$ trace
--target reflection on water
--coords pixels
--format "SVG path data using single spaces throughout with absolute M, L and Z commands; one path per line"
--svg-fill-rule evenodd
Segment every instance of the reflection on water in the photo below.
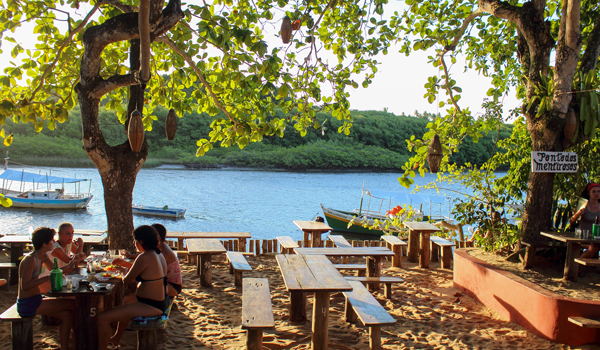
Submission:
M 174 220 L 160 217 L 134 216 L 134 225 L 161 223 L 172 231 L 227 231 L 250 232 L 253 238 L 264 239 L 287 235 L 297 240 L 302 239 L 302 232 L 293 224 L 292 220 L 312 220 L 318 215 L 323 216 L 319 204 L 338 209 L 351 210 L 359 207 L 363 181 L 366 188 L 401 192 L 407 190 L 398 183 L 399 173 L 324 172 L 294 172 L 222 169 L 218 170 L 193 170 L 167 168 L 143 169 L 139 173 L 133 195 L 134 203 L 160 207 L 167 205 L 171 208 L 187 208 L 185 219 Z M 101 179 L 96 169 L 77 169 L 59 168 L 52 170 L 52 175 L 92 179 L 91 191 L 94 196 L 87 210 L 67 211 L 55 211 L 36 209 L 0 209 L 0 223 L 3 233 L 17 233 L 26 234 L 29 226 L 35 227 L 44 226 L 57 227 L 61 222 L 70 221 L 79 229 L 107 229 Z M 437 176 L 428 174 L 426 178 L 416 178 L 415 182 L 421 186 Z M 434 191 L 421 193 L 456 197 L 455 193 L 438 194 Z M 448 215 L 448 206 L 441 206 L 442 215 Z M 26 171 L 40 172 L 40 168 L 27 168 Z M 422 210 L 428 214 L 429 208 L 425 203 Z M 374 239 L 370 236 L 359 239 Z M 436 205 L 433 210 L 439 211 Z

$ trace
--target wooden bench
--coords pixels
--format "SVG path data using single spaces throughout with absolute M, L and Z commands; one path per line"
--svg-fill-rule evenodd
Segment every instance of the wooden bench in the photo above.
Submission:
M 407 242 L 403 241 L 396 236 L 384 235 L 380 238 L 385 241 L 389 249 L 393 251 L 395 255 L 392 258 L 392 267 L 401 267 L 401 263 L 402 249 L 408 245 Z
M 395 324 L 395 319 L 388 313 L 365 287 L 358 281 L 350 281 L 347 282 L 354 288 L 351 292 L 343 292 L 346 299 L 345 310 L 346 321 L 352 323 L 356 323 L 357 316 L 365 326 L 369 327 L 370 341 L 370 349 L 375 350 L 381 349 L 381 325 Z
M 9 291 L 9 287 L 10 281 L 9 274 L 18 274 L 17 265 L 16 263 L 0 263 L 0 279 L 5 279 L 7 280 L 7 284 L 3 285 L 5 286 L 0 287 L 1 290 L 5 291 Z
M 21 317 L 17 311 L 17 306 L 16 303 L 0 315 L 0 320 L 6 322 L 11 322 L 12 346 L 12 350 L 33 350 L 33 320 L 34 316 L 26 317 Z
M 350 248 L 353 246 L 341 235 L 329 235 L 328 237 L 334 244 L 337 248 Z M 343 256 L 345 257 L 340 258 L 342 259 L 342 263 L 345 264 L 347 263 L 348 257 Z
M 542 248 L 557 248 L 566 249 L 566 243 L 562 242 L 554 241 L 533 241 L 531 242 L 521 241 L 521 245 L 525 246 L 526 248 L 525 256 L 524 256 L 522 264 L 522 269 L 527 269 L 531 267 L 534 258 L 536 254 L 537 249 Z
M 334 267 L 338 270 L 350 270 L 357 271 L 357 276 L 365 276 L 366 274 L 366 268 L 367 270 L 366 264 L 334 264 Z
M 594 318 L 596 319 L 591 318 L 581 317 L 570 317 L 569 316 L 568 321 L 577 325 L 583 328 L 600 328 L 600 318 Z
M 281 253 L 284 254 L 292 254 L 294 253 L 294 249 L 299 247 L 299 246 L 294 240 L 294 239 L 289 236 L 277 236 L 276 238 L 281 248 Z
M 589 259 L 581 258 L 577 258 L 573 260 L 581 265 L 588 266 L 600 266 L 600 259 L 594 258 L 587 258 Z
M 346 280 L 360 282 L 364 284 L 378 284 L 383 283 L 385 287 L 384 288 L 384 294 L 387 299 L 392 298 L 392 283 L 401 283 L 405 281 L 401 278 L 395 277 L 384 277 L 386 276 L 378 277 L 355 277 L 349 276 L 345 278 Z
M 242 329 L 248 329 L 247 346 L 247 350 L 262 350 L 263 329 L 271 329 L 275 326 L 269 286 L 267 278 L 243 278 L 242 301 Z
M 159 343 L 158 340 L 158 331 L 166 328 L 169 316 L 175 299 L 172 299 L 170 304 L 166 311 L 161 315 L 154 317 L 137 317 L 130 321 L 128 328 L 137 331 L 137 350 L 153 350 L 157 348 Z
M 243 253 L 239 252 L 227 251 L 226 255 L 229 262 L 229 272 L 234 275 L 234 286 L 242 286 L 242 281 L 243 275 L 242 277 L 244 271 L 252 271 L 252 268 L 246 260 Z
M 441 247 L 442 254 L 441 252 L 442 262 L 442 268 L 451 268 L 452 253 L 452 249 L 455 245 L 454 243 L 440 237 L 436 236 L 430 236 L 431 252 L 430 261 L 439 261 L 438 256 Z

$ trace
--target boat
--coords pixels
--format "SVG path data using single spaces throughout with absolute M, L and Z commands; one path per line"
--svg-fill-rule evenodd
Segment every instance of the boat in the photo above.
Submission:
M 133 204 L 132 209 L 133 214 L 141 215 L 156 216 L 168 217 L 173 218 L 183 218 L 187 209 L 180 209 L 170 208 L 167 206 L 161 207 L 147 206 L 143 205 Z
M 91 193 L 91 179 L 84 179 L 68 178 L 53 176 L 46 174 L 38 174 L 22 171 L 10 169 L 6 169 L 0 176 L 2 180 L 2 185 L 0 191 L 4 196 L 12 201 L 11 207 L 16 208 L 64 209 L 81 209 L 87 207 L 93 196 Z M 80 193 L 80 183 L 90 181 L 90 189 L 88 193 Z M 75 193 L 65 193 L 65 184 L 73 184 L 78 191 Z M 46 188 L 43 190 L 38 190 L 42 186 Z M 54 189 L 53 186 L 61 186 Z
M 413 209 L 409 220 L 420 221 L 436 221 L 443 220 L 452 224 L 452 219 L 441 214 L 441 204 L 450 202 L 447 197 L 439 196 L 434 196 L 387 191 L 367 190 L 363 188 L 361 198 L 360 207 L 351 211 L 340 210 L 326 207 L 321 204 L 322 210 L 328 225 L 336 231 L 376 235 L 380 236 L 388 232 L 395 234 L 401 233 L 402 229 L 394 226 L 385 227 L 386 223 L 399 208 L 419 204 L 419 209 Z M 424 215 L 421 209 L 424 203 L 429 203 L 430 212 L 429 215 Z M 432 208 L 434 204 L 440 204 L 439 214 L 434 215 Z M 366 209 L 363 209 L 364 200 L 365 195 L 369 196 L 366 205 Z M 408 218 L 408 213 L 403 213 L 400 218 L 402 220 Z M 376 207 L 376 210 L 371 210 L 372 205 Z M 386 209 L 385 213 L 381 211 Z M 377 228 L 368 228 L 375 226 Z

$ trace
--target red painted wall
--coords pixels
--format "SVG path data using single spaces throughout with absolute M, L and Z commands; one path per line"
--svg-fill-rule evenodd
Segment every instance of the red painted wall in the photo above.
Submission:
M 481 303 L 497 312 L 508 320 L 518 324 L 540 337 L 556 342 L 574 346 L 591 343 L 600 343 L 600 329 L 582 328 L 568 321 L 568 317 L 577 316 L 600 318 L 600 301 L 585 301 L 561 296 L 546 290 L 513 274 L 486 263 L 469 255 L 467 251 L 474 248 L 455 249 L 454 256 L 454 287 L 477 300 Z

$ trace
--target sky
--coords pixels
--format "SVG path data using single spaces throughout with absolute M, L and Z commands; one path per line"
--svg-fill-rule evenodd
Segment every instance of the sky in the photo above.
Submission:
M 437 101 L 430 105 L 423 96 L 427 90 L 423 87 L 429 76 L 439 75 L 439 70 L 427 62 L 427 55 L 435 55 L 434 51 L 429 52 L 413 51 L 409 57 L 399 53 L 400 45 L 389 49 L 388 55 L 380 54 L 376 59 L 381 62 L 371 84 L 366 90 L 361 84 L 363 76 L 355 77 L 360 87 L 356 89 L 348 88 L 350 94 L 351 110 L 386 110 L 397 115 L 413 115 L 415 111 L 444 114 L 444 109 L 438 108 Z M 468 106 L 474 116 L 483 113 L 481 105 L 486 97 L 486 92 L 491 86 L 490 79 L 479 75 L 475 72 L 465 73 L 459 56 L 458 63 L 451 67 L 451 74 L 463 91 L 459 105 L 463 109 Z M 279 27 L 273 27 L 265 37 L 270 47 L 282 45 L 281 40 L 277 35 Z M 0 57 L 0 67 L 7 66 L 7 62 L 12 59 L 9 55 L 12 44 L 3 41 L 2 46 L 3 53 Z M 504 113 L 508 117 L 508 111 L 522 105 L 514 96 L 509 96 L 504 99 Z M 391 0 L 386 6 L 385 13 L 389 16 L 395 11 L 401 11 L 405 2 Z M 22 28 L 16 36 L 25 44 L 35 41 L 30 29 Z M 84 15 L 87 8 L 83 7 L 77 12 Z M 440 99 L 447 100 L 445 93 L 440 93 Z M 90 6 L 85 3 L 81 6 Z

